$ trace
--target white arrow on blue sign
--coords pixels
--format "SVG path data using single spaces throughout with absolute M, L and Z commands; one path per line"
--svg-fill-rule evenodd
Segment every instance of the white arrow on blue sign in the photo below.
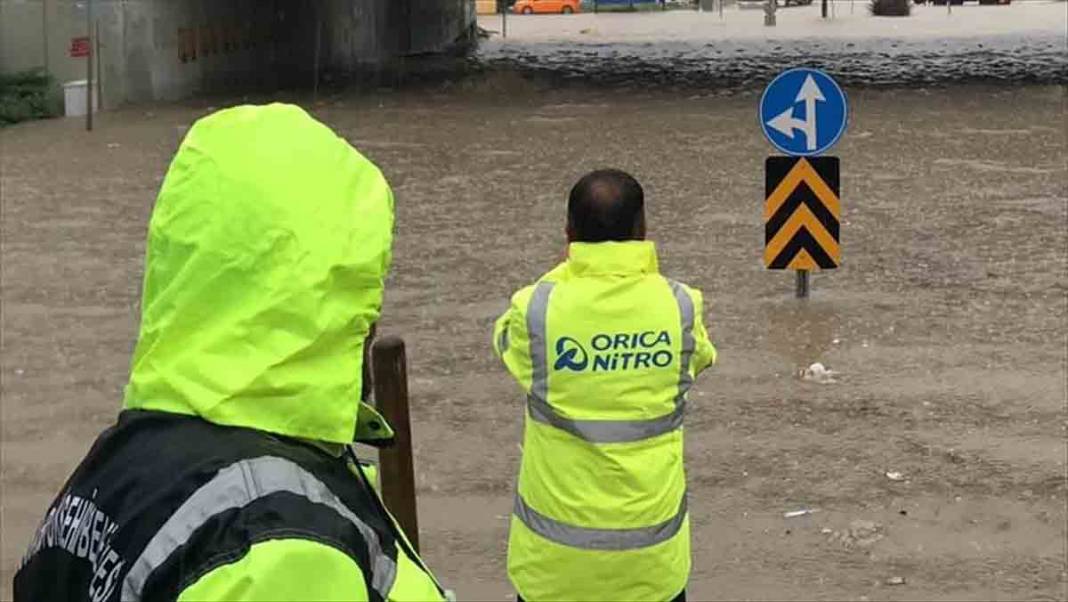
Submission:
M 830 76 L 819 70 L 808 68 L 796 68 L 781 73 L 766 88 L 760 102 L 759 115 L 762 128 L 769 141 L 782 152 L 789 155 L 806 156 L 821 154 L 831 148 L 845 131 L 848 119 L 848 106 L 844 92 Z

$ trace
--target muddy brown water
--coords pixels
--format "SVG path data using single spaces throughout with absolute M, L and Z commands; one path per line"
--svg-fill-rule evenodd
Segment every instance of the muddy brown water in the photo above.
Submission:
M 563 208 L 567 189 L 584 171 L 607 164 L 631 171 L 646 185 L 651 235 L 659 245 L 664 272 L 705 290 L 707 324 L 722 357 L 695 385 L 686 431 L 694 550 L 692 599 L 1064 599 L 1066 595 L 1066 344 L 1068 340 L 1068 140 L 1064 87 L 965 87 L 902 91 L 852 90 L 853 123 L 842 142 L 843 260 L 841 270 L 813 275 L 811 300 L 793 300 L 793 276 L 761 268 L 763 160 L 770 150 L 757 131 L 755 93 L 682 95 L 635 91 L 539 89 L 521 81 L 457 85 L 445 91 L 336 96 L 314 104 L 313 111 L 377 162 L 395 186 L 398 214 L 394 269 L 388 285 L 381 332 L 402 334 L 408 342 L 423 546 L 428 562 L 462 598 L 503 600 L 513 595 L 505 574 L 505 542 L 523 413 L 522 396 L 490 354 L 490 326 L 512 292 L 551 267 L 563 251 Z M 73 119 L 24 124 L 0 132 L 2 215 L 2 598 L 9 599 L 12 574 L 44 509 L 98 432 L 114 420 L 135 336 L 145 225 L 177 132 L 208 110 L 206 104 L 135 107 L 103 114 L 91 136 Z M 796 371 L 817 360 L 842 373 L 835 385 L 802 382 Z M 819 511 L 787 520 L 782 513 L 806 508 Z

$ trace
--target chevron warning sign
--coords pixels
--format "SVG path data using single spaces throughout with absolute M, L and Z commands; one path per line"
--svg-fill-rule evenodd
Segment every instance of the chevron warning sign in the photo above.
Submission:
M 766 159 L 765 247 L 764 260 L 767 269 L 792 269 L 797 270 L 832 269 L 838 267 L 840 258 L 839 235 L 840 228 L 839 161 L 838 157 L 799 157 L 773 156 Z

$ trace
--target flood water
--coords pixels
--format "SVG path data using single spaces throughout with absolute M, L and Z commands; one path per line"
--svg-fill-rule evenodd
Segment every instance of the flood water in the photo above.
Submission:
M 550 89 L 514 74 L 418 91 L 298 99 L 381 166 L 396 191 L 396 252 L 380 332 L 402 335 L 408 343 L 423 547 L 428 562 L 463 599 L 505 599 L 512 595 L 503 565 L 523 413 L 523 397 L 491 355 L 490 327 L 512 292 L 551 268 L 564 252 L 564 205 L 568 188 L 587 170 L 610 165 L 632 172 L 645 186 L 650 237 L 657 242 L 664 273 L 704 290 L 706 323 L 721 359 L 693 389 L 686 433 L 694 548 L 692 599 L 924 599 L 1063 598 L 1066 585 L 1066 354 L 1068 307 L 1068 152 L 1064 87 L 952 87 L 900 90 L 848 89 L 854 120 L 835 152 L 842 159 L 842 268 L 813 275 L 811 299 L 794 300 L 792 274 L 762 269 L 763 161 L 770 152 L 756 121 L 757 92 L 659 92 L 641 89 Z M 101 115 L 91 136 L 76 119 L 30 123 L 0 131 L 3 256 L 3 591 L 9 597 L 12 572 L 48 502 L 97 434 L 115 418 L 135 334 L 145 227 L 176 133 L 209 110 L 207 102 L 133 107 Z M 841 373 L 835 384 L 805 383 L 796 373 L 816 360 Z M 809 516 L 785 519 L 783 512 L 815 508 Z

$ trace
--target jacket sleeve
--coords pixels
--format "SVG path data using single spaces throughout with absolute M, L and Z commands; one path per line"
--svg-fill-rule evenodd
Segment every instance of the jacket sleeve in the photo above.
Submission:
M 492 341 L 494 352 L 503 362 L 511 375 L 525 388 L 529 388 L 532 377 L 532 367 L 530 355 L 530 343 L 526 320 L 527 308 L 535 287 L 531 286 L 520 290 L 513 295 L 508 309 L 496 320 Z
M 690 289 L 694 305 L 694 323 L 693 330 L 695 349 L 691 361 L 695 376 L 717 361 L 717 351 L 710 339 L 705 327 L 703 318 L 704 306 L 702 292 L 696 289 Z
M 336 602 L 344 601 L 363 602 L 370 600 L 362 573 L 354 560 L 334 547 L 307 539 L 274 539 L 253 544 L 245 555 L 233 562 L 216 567 L 183 590 L 178 597 L 178 602 L 284 602 L 310 600 Z

